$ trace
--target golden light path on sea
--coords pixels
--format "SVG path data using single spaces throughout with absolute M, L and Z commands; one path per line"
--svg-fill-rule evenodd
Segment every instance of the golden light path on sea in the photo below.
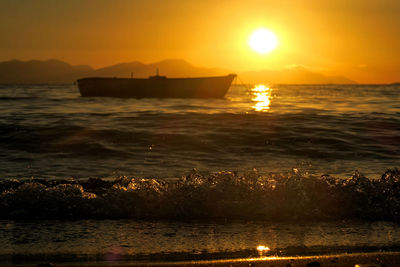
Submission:
M 255 104 L 251 107 L 256 111 L 266 112 L 269 111 L 271 103 L 271 98 L 272 90 L 264 85 L 258 85 L 251 89 L 252 99 L 253 103 Z

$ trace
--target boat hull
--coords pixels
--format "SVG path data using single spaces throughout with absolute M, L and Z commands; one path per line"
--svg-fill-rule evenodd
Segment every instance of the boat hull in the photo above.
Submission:
M 132 98 L 223 98 L 231 85 L 232 81 L 236 76 L 234 73 L 226 76 L 191 78 L 167 78 L 160 76 L 155 76 L 148 79 L 118 78 L 85 78 L 77 80 L 77 82 L 81 95 L 85 97 L 109 97 Z

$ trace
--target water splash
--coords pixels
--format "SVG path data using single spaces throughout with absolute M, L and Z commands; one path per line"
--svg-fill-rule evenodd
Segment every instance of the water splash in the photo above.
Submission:
M 25 181 L 17 180 L 1 180 L 0 185 L 0 218 L 7 219 L 30 218 L 28 219 L 57 218 L 96 218 L 100 219 L 113 218 L 190 220 L 228 220 L 232 219 L 249 220 L 293 221 L 300 220 L 330 220 L 355 219 L 400 221 L 400 170 L 387 170 L 379 180 L 371 180 L 357 172 L 349 179 L 340 179 L 326 175 L 320 177 L 306 176 L 299 172 L 279 174 L 261 175 L 255 170 L 242 174 L 226 171 L 205 176 L 194 170 L 187 175 L 179 179 L 168 181 L 161 179 L 145 179 L 122 177 L 111 181 L 94 178 L 86 180 L 48 180 L 34 179 Z

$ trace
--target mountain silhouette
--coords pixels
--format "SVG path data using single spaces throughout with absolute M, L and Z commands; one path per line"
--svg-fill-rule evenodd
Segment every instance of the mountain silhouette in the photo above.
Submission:
M 294 67 L 286 68 L 282 70 L 269 70 L 257 71 L 245 72 L 240 75 L 244 80 L 252 81 L 252 83 L 261 83 L 284 84 L 353 84 L 357 82 L 342 76 L 327 76 L 317 73 L 311 71 L 303 67 L 297 66 Z
M 133 76 L 137 78 L 146 78 L 150 76 L 155 74 L 157 69 L 159 69 L 160 75 L 171 77 L 186 77 L 203 76 L 224 75 L 229 73 L 230 71 L 221 69 L 211 68 L 203 68 L 195 67 L 189 63 L 183 60 L 179 59 L 169 59 L 158 62 L 149 64 L 144 64 L 140 62 L 122 63 L 99 69 L 95 70 L 93 75 L 96 76 L 119 77 L 131 77 L 131 73 L 133 73 Z
M 145 64 L 137 61 L 112 65 L 103 68 L 95 69 L 87 65 L 72 65 L 56 59 L 42 61 L 38 60 L 23 61 L 15 60 L 0 62 L 0 84 L 55 84 L 72 83 L 80 78 L 89 77 L 131 77 L 132 73 L 134 78 L 146 78 L 156 73 L 157 68 L 160 74 L 169 77 L 189 77 L 210 76 L 225 75 L 235 71 L 218 68 L 210 68 L 196 67 L 184 60 L 180 59 L 169 59 L 149 64 Z M 281 70 L 272 70 L 254 71 L 238 73 L 241 80 L 246 83 L 266 83 L 273 84 L 286 83 L 309 84 L 324 84 L 329 83 L 350 84 L 355 82 L 343 76 L 327 76 L 313 72 L 303 67 L 294 67 Z
M 5 84 L 49 84 L 70 83 L 74 81 L 77 77 L 91 74 L 94 70 L 92 68 L 86 65 L 73 66 L 67 63 L 53 59 L 44 61 L 34 60 L 24 62 L 17 60 L 13 60 L 0 63 L 0 83 Z

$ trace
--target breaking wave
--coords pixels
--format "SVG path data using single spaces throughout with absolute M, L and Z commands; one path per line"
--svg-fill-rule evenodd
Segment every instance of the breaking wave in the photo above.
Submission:
M 172 180 L 158 179 L 145 179 L 122 177 L 112 180 L 93 178 L 82 180 L 56 180 L 34 179 L 24 181 L 13 179 L 0 181 L 0 219 L 113 219 L 122 218 L 160 220 L 259 220 L 284 221 L 309 220 L 333 220 L 352 219 L 400 221 L 400 170 L 388 170 L 378 179 L 369 179 L 357 172 L 349 179 L 341 179 L 326 175 L 318 177 L 305 175 L 294 169 L 291 173 L 262 175 L 255 170 L 241 174 L 233 172 L 221 172 L 203 176 L 196 169 L 181 178 Z

